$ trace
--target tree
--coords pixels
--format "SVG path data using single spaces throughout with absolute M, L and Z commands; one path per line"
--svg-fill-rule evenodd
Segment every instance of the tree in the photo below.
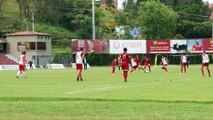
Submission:
M 177 15 L 174 11 L 163 4 L 157 1 L 152 1 L 148 2 L 144 2 L 140 3 L 138 14 L 139 16 L 139 25 L 140 25 L 143 36 L 147 39 L 163 39 L 172 38 L 175 34 Z

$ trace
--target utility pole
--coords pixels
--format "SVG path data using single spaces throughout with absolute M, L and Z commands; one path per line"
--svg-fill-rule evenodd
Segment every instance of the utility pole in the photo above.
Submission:
M 35 8 L 35 4 L 33 2 L 33 4 L 32 8 L 33 6 L 32 11 L 32 30 L 34 33 L 35 29 L 35 25 L 34 14 Z
M 94 4 L 94 0 L 92 0 L 92 39 L 95 40 L 96 39 L 95 36 L 95 15 Z

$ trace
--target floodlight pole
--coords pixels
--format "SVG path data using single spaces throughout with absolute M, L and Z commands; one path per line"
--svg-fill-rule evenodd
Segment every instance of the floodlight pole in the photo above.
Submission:
M 212 39 L 213 37 L 213 20 L 211 20 L 212 22 L 211 21 L 212 25 Z
M 94 4 L 94 0 L 92 0 L 92 39 L 95 40 L 95 15 Z

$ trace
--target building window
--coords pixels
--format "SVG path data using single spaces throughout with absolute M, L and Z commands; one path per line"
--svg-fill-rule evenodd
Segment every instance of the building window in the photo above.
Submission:
M 37 42 L 37 50 L 46 50 L 46 42 Z
M 24 51 L 35 50 L 36 46 L 35 48 L 35 42 L 19 42 L 18 41 L 17 46 L 18 51 L 22 51 L 20 52 Z

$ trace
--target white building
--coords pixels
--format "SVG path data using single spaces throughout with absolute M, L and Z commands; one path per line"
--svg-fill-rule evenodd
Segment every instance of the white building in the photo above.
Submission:
M 18 59 L 20 55 L 23 51 L 26 51 L 27 58 L 28 62 L 30 60 L 32 60 L 36 66 L 46 66 L 48 62 L 50 62 L 51 57 L 52 53 L 51 44 L 51 35 L 44 33 L 35 32 L 31 31 L 23 31 L 19 32 L 7 34 L 6 33 L 7 48 L 5 48 L 7 52 L 6 53 L 13 57 Z

